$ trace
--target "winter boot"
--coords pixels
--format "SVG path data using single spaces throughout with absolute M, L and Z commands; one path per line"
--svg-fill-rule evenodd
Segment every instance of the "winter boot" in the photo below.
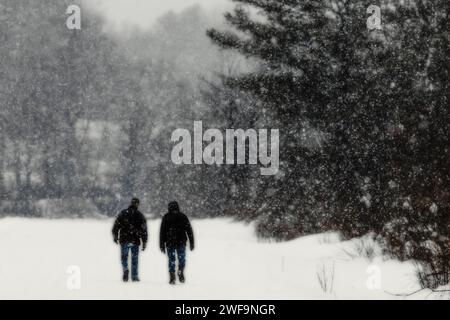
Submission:
M 133 277 L 135 278 L 132 278 L 132 282 L 138 282 L 141 280 L 137 277 Z
M 180 283 L 184 283 L 185 281 L 184 272 L 184 268 L 182 268 L 178 270 L 178 275 Z
M 168 282 L 172 285 L 174 285 L 176 280 L 175 273 L 172 273 L 171 271 L 170 276 L 170 282 Z
M 126 269 L 123 273 L 123 280 L 124 282 L 128 282 L 129 276 L 129 271 L 127 270 Z

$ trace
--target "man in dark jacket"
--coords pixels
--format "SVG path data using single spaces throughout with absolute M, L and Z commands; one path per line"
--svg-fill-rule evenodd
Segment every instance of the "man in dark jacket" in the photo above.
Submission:
M 120 244 L 121 248 L 121 260 L 123 268 L 123 281 L 128 282 L 129 272 L 128 263 L 129 251 L 131 251 L 131 273 L 132 281 L 139 281 L 138 272 L 139 247 L 142 243 L 142 250 L 144 251 L 146 247 L 148 237 L 146 220 L 143 214 L 138 209 L 139 203 L 139 199 L 133 198 L 129 207 L 121 212 L 116 219 L 112 230 L 114 242 Z
M 160 230 L 160 248 L 163 253 L 167 252 L 169 263 L 170 284 L 175 284 L 176 255 L 178 258 L 178 276 L 181 283 L 185 282 L 184 272 L 186 257 L 186 247 L 187 239 L 189 239 L 190 247 L 191 251 L 194 250 L 194 237 L 191 225 L 186 215 L 180 212 L 178 203 L 176 201 L 169 203 L 168 210 L 169 212 L 163 217 Z

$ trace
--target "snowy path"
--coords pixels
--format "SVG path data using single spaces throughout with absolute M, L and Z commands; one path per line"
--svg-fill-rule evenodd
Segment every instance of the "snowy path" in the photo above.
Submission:
M 250 226 L 223 219 L 192 221 L 197 240 L 196 251 L 188 253 L 187 284 L 174 286 L 167 285 L 167 258 L 159 252 L 157 241 L 160 220 L 149 220 L 150 236 L 149 248 L 141 255 L 140 266 L 141 283 L 122 283 L 118 246 L 112 242 L 110 230 L 113 220 L 100 221 L 88 220 L 31 220 L 15 218 L 0 219 L 0 299 L 14 299 L 18 298 L 33 299 L 323 299 L 346 298 L 391 299 L 395 297 L 384 292 L 410 292 L 417 288 L 414 278 L 414 270 L 410 264 L 391 261 L 384 262 L 380 259 L 370 262 L 362 258 L 352 259 L 341 249 L 350 246 L 350 242 L 340 243 L 334 234 L 316 235 L 284 243 L 265 243 L 257 241 Z M 324 293 L 319 284 L 317 273 L 324 265 L 326 270 L 332 270 L 333 262 L 335 270 L 332 293 Z M 67 268 L 72 265 L 80 266 L 81 273 L 81 290 L 67 290 Z M 369 264 L 380 268 L 381 290 L 369 290 L 367 284 Z

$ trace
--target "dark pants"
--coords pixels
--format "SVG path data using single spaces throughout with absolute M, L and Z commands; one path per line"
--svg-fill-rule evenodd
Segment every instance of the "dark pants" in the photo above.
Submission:
M 139 246 L 134 244 L 128 243 L 126 244 L 121 244 L 121 259 L 123 270 L 124 272 L 129 270 L 128 265 L 128 264 L 129 251 L 131 251 L 131 275 L 132 279 L 137 279 L 138 277 L 138 268 L 139 250 Z
M 175 273 L 176 267 L 176 256 L 178 256 L 178 268 L 179 270 L 183 270 L 185 266 L 186 256 L 186 251 L 185 246 L 181 245 L 183 246 L 169 247 L 168 246 L 167 251 L 169 263 L 169 272 L 171 273 Z

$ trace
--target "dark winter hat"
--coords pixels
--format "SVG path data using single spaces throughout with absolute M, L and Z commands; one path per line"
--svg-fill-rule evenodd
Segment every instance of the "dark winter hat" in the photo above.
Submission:
M 177 202 L 175 201 L 173 201 L 169 203 L 168 208 L 169 212 L 179 212 L 179 206 Z
M 133 205 L 139 205 L 140 202 L 138 198 L 132 198 L 131 203 Z

